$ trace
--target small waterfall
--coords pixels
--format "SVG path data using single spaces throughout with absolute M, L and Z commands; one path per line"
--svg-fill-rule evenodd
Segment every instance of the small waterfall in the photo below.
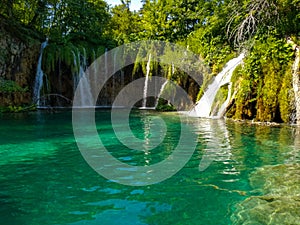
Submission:
M 162 85 L 160 89 L 159 93 L 156 100 L 155 107 L 156 108 L 157 108 L 159 101 L 160 97 L 162 94 L 166 85 L 167 85 L 168 81 L 167 79 Z
M 89 81 L 86 75 L 82 66 L 80 66 L 80 71 L 79 73 L 80 81 L 77 87 L 77 89 L 78 87 L 80 92 L 81 98 L 81 104 L 79 104 L 83 107 L 90 107 L 94 105 L 93 98 L 91 93 L 91 89 Z
M 79 51 L 77 56 L 73 51 L 74 61 L 74 65 L 77 70 L 78 68 L 78 74 L 76 71 L 73 76 L 74 82 L 74 90 L 79 94 L 80 98 L 80 102 L 79 107 L 93 107 L 94 105 L 94 100 L 92 95 L 91 90 L 90 82 L 87 76 L 86 77 L 85 68 L 87 67 L 87 63 L 85 49 L 84 51 L 83 60 L 81 60 L 81 56 Z M 78 63 L 77 61 L 78 58 Z
M 296 120 L 298 125 L 300 125 L 300 85 L 299 70 L 300 52 L 299 47 L 297 47 L 295 48 L 296 52 L 296 55 L 294 63 L 292 69 L 293 79 L 292 77 L 293 83 L 293 88 L 295 96 L 296 114 Z
M 230 101 L 232 88 L 232 84 L 230 82 L 228 86 L 228 91 L 227 98 L 220 108 L 217 115 L 217 118 L 219 118 L 223 117 L 226 111 L 226 108 Z
M 35 104 L 36 102 L 37 107 L 39 107 L 41 106 L 40 101 L 40 92 L 43 85 L 43 81 L 44 73 L 42 69 L 42 64 L 43 52 L 45 48 L 48 44 L 48 39 L 47 37 L 46 41 L 41 44 L 41 48 L 39 57 L 38 62 L 36 75 L 34 87 L 33 98 Z
M 106 82 L 104 87 L 105 95 L 104 93 L 105 97 L 105 104 L 107 107 L 108 103 L 109 96 L 108 91 L 108 80 L 107 82 L 108 74 L 108 59 L 107 55 L 108 50 L 109 49 L 105 48 L 105 66 L 104 64 L 105 72 L 105 80 Z
M 151 58 L 151 54 L 149 54 L 149 56 L 146 69 L 146 75 L 144 87 L 143 96 L 142 108 L 146 108 L 147 107 L 146 103 L 147 105 L 147 98 L 148 84 L 149 80 L 150 68 Z
M 111 97 L 112 101 L 110 102 L 113 102 L 115 98 L 116 92 L 116 83 L 117 71 L 116 71 L 117 69 L 118 61 L 117 57 L 119 53 L 118 50 L 118 49 L 114 52 L 114 56 L 113 58 L 114 62 L 113 66 L 114 64 L 113 70 L 115 74 L 112 77 L 113 81 L 111 82 L 113 82 L 112 87 L 113 88 L 112 93 L 112 99 Z
M 73 91 L 75 95 L 76 88 L 79 81 L 77 72 L 74 72 L 73 77 Z M 75 71 L 79 70 L 78 66 L 77 65 L 77 60 L 76 55 L 74 51 L 72 51 L 73 57 L 73 62 L 75 69 Z
M 207 118 L 211 116 L 211 109 L 215 98 L 217 93 L 221 86 L 231 82 L 230 81 L 234 70 L 240 63 L 242 63 L 244 56 L 244 52 L 237 57 L 229 61 L 221 72 L 215 77 L 213 81 L 208 87 L 201 98 L 196 104 L 195 106 L 189 113 L 190 116 L 201 117 L 207 117 Z M 225 112 L 223 112 L 218 111 L 223 114 Z M 223 107 L 226 108 L 226 105 Z

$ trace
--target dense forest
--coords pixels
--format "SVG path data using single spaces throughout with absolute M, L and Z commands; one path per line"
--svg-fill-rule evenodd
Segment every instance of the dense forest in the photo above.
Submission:
M 138 11 L 130 11 L 131 0 L 121 0 L 119 5 L 111 7 L 103 0 L 4 0 L 0 2 L 1 25 L 3 30 L 10 33 L 16 38 L 27 46 L 39 45 L 48 38 L 49 43 L 44 52 L 43 68 L 53 89 L 65 85 L 55 83 L 54 77 L 60 74 L 67 77 L 77 69 L 74 62 L 74 52 L 85 55 L 89 62 L 106 51 L 123 44 L 141 40 L 157 40 L 175 43 L 186 47 L 199 56 L 211 70 L 211 75 L 216 75 L 223 67 L 227 61 L 236 56 L 243 51 L 247 53 L 243 64 L 236 69 L 232 79 L 234 95 L 227 110 L 227 116 L 236 119 L 254 119 L 258 121 L 294 122 L 294 117 L 296 109 L 292 84 L 292 66 L 295 56 L 294 46 L 286 42 L 288 36 L 295 43 L 300 45 L 300 0 L 227 0 L 223 1 L 211 0 L 143 0 L 143 7 Z M 0 73 L 0 95 L 18 93 L 32 92 L 32 85 L 35 73 L 29 80 L 27 85 L 19 85 L 13 77 Z M 179 72 L 172 74 L 170 78 L 177 82 L 189 91 L 194 84 L 183 74 Z M 194 87 L 198 91 L 192 91 L 191 96 L 195 102 L 202 94 L 208 80 L 204 80 L 202 87 Z M 135 71 L 144 71 L 135 65 L 125 71 L 129 77 L 134 76 Z M 5 53 L 0 53 L 1 61 L 7 61 Z M 64 78 L 62 82 L 68 82 L 69 78 Z M 146 65 L 137 65 L 144 69 Z M 37 65 L 37 56 L 34 61 Z M 139 73 L 135 76 L 144 76 Z M 10 107 L 15 110 L 15 105 Z

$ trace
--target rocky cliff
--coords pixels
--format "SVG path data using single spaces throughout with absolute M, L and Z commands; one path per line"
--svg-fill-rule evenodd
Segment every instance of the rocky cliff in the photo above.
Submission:
M 34 81 L 35 75 L 36 65 L 39 53 L 40 43 L 38 39 L 34 39 L 27 34 L 28 30 L 20 25 L 1 17 L 0 20 L 0 106 L 5 107 L 12 105 L 15 106 L 29 104 L 31 103 L 31 98 L 32 92 L 31 88 Z

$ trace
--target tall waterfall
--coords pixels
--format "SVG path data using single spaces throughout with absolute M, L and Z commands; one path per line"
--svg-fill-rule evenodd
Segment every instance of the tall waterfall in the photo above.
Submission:
M 201 117 L 210 117 L 211 115 L 212 106 L 217 93 L 221 86 L 230 83 L 230 82 L 233 72 L 238 65 L 242 62 L 245 55 L 242 53 L 237 57 L 231 60 L 227 63 L 222 71 L 215 77 L 213 81 L 208 87 L 201 98 L 196 104 L 195 106 L 189 113 L 190 116 Z M 226 106 L 222 106 L 221 108 L 226 108 Z
M 41 95 L 40 97 L 40 92 L 43 85 L 43 81 L 44 73 L 42 69 L 42 64 L 43 52 L 45 48 L 48 44 L 48 39 L 47 37 L 46 41 L 41 44 L 41 48 L 39 57 L 38 61 L 36 74 L 34 87 L 33 98 L 34 103 L 36 103 L 37 107 L 39 107 L 41 106 L 40 101 Z
M 300 55 L 300 51 L 298 47 L 296 47 L 296 57 L 292 68 L 293 78 L 293 88 L 295 96 L 296 114 L 296 116 L 297 124 L 300 125 L 300 86 L 299 67 Z
M 74 82 L 74 90 L 76 87 L 76 92 L 79 94 L 80 98 L 80 102 L 78 106 L 76 107 L 93 107 L 94 105 L 94 100 L 91 91 L 90 81 L 86 75 L 85 70 L 87 66 L 86 54 L 84 49 L 84 54 L 85 55 L 81 56 L 79 51 L 77 56 L 73 51 L 74 61 L 74 65 L 77 71 L 73 76 Z M 81 57 L 83 58 L 81 61 Z
M 146 69 L 146 75 L 144 87 L 143 96 L 142 108 L 146 108 L 147 100 L 148 82 L 149 83 L 150 68 L 151 58 L 151 54 L 149 54 L 149 56 Z

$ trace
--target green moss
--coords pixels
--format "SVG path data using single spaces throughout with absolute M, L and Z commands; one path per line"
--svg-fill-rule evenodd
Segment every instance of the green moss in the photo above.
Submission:
M 278 97 L 280 114 L 281 115 L 281 119 L 286 123 L 290 122 L 290 116 L 292 112 L 294 109 L 294 94 L 292 84 L 292 74 L 289 68 L 291 68 L 292 64 L 291 62 L 288 67 L 287 65 L 287 69 L 283 78 L 280 92 Z
M 276 109 L 278 106 L 278 94 L 281 88 L 282 72 L 279 64 L 277 60 L 273 62 L 269 62 L 271 63 L 264 65 L 263 70 L 264 77 L 262 89 L 260 90 L 257 103 L 257 112 L 256 119 L 259 121 L 274 121 L 276 117 Z

